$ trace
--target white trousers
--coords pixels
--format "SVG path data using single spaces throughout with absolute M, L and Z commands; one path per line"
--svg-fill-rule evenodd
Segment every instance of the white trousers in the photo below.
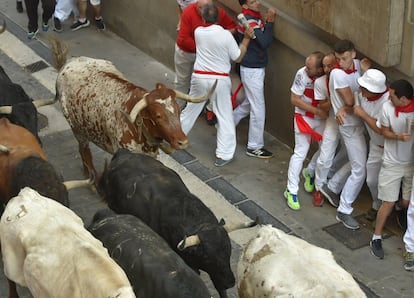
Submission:
M 327 183 L 328 174 L 332 166 L 335 155 L 336 150 L 339 143 L 340 138 L 338 125 L 332 112 L 329 116 L 325 122 L 325 128 L 323 132 L 323 137 L 322 141 L 320 145 L 320 151 L 319 156 L 316 162 L 315 173 L 315 189 L 320 190 L 323 185 Z
M 307 168 L 308 172 L 311 177 L 315 177 L 315 174 L 316 162 L 318 158 L 320 153 L 320 149 L 318 147 L 318 149 L 313 155 L 310 161 L 307 166 Z
M 76 20 L 76 16 L 79 16 L 79 13 L 76 0 L 57 0 L 56 7 L 55 5 L 54 17 L 58 18 L 61 22 L 65 21 L 69 17 L 72 12 L 72 10 Z
M 409 206 L 407 212 L 407 229 L 404 235 L 403 239 L 405 246 L 406 251 L 410 252 L 414 252 L 414 191 L 413 191 L 412 192 L 410 198 Z M 412 190 L 414 190 L 414 178 L 413 176 L 412 189 Z
M 231 92 L 231 81 L 229 77 L 210 76 L 193 74 L 191 82 L 190 95 L 193 96 L 198 96 L 206 94 L 210 90 L 216 79 L 218 79 L 218 83 L 214 92 L 210 97 L 211 107 L 217 118 L 217 122 L 216 126 L 217 130 L 217 136 L 216 157 L 226 160 L 233 159 L 236 147 L 236 131 L 232 115 Z M 180 117 L 182 128 L 184 133 L 187 135 L 194 125 L 206 102 L 202 103 L 188 103 L 181 113 Z
M 347 214 L 351 214 L 353 210 L 352 204 L 358 196 L 365 181 L 366 175 L 367 147 L 365 136 L 365 128 L 362 124 L 358 126 L 339 126 L 339 130 L 343 139 L 346 149 L 351 167 L 351 174 L 346 181 L 340 196 L 340 203 L 337 211 Z
M 372 203 L 372 209 L 378 210 L 382 203 L 382 201 L 378 199 L 378 180 L 379 174 L 381 167 L 382 161 L 382 157 L 384 149 L 380 147 L 376 144 L 370 142 L 369 147 L 369 151 L 368 158 L 366 166 L 367 174 L 366 181 L 372 197 L 373 202 Z
M 250 114 L 249 124 L 248 139 L 247 149 L 260 149 L 264 147 L 264 137 L 265 115 L 264 81 L 265 75 L 265 68 L 251 68 L 240 66 L 240 75 L 243 85 L 246 97 L 244 101 L 233 111 L 234 122 L 237 127 L 240 120 Z
M 328 173 L 328 179 L 331 179 L 337 171 L 339 171 L 345 164 L 349 162 L 346 150 L 346 148 L 341 137 L 340 138 L 339 143 L 337 147 L 335 155 L 333 160 L 332 165 Z
M 294 118 L 295 145 L 293 154 L 290 159 L 288 171 L 288 176 L 287 187 L 291 194 L 298 194 L 300 178 L 300 174 L 303 166 L 303 163 L 308 153 L 310 146 L 311 141 L 311 137 L 309 134 L 305 134 L 299 131 Z M 303 116 L 306 121 L 312 129 L 321 134 L 324 128 L 325 121 L 323 120 L 311 118 Z
M 329 181 L 328 184 L 328 188 L 332 191 L 337 194 L 340 194 L 351 172 L 351 166 L 349 162 L 347 162 L 341 166 L 335 173 Z

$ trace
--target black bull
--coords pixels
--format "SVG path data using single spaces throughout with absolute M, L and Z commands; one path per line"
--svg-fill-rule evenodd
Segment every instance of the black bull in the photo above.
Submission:
M 38 117 L 36 108 L 33 104 L 31 99 L 20 85 L 13 83 L 0 65 L 0 107 L 4 106 L 8 106 L 12 107 L 10 113 L 2 113 L 0 108 L 0 117 L 6 117 L 14 124 L 22 126 L 28 130 L 40 140 L 38 136 Z
M 56 99 L 43 99 L 33 100 L 29 97 L 21 86 L 15 83 L 14 84 L 1 66 L 0 67 L 0 117 L 8 118 L 11 123 L 24 127 L 34 135 L 41 144 L 41 141 L 38 134 L 38 115 L 37 108 L 43 106 L 53 104 Z
M 125 149 L 120 149 L 114 155 L 109 166 L 105 170 L 99 182 L 98 190 L 111 209 L 118 213 L 125 213 L 137 216 L 162 237 L 184 260 L 187 264 L 197 272 L 202 270 L 208 273 L 215 287 L 222 297 L 226 297 L 226 289 L 233 287 L 235 283 L 235 277 L 230 267 L 231 245 L 228 234 L 229 230 L 224 225 L 224 221 L 218 222 L 211 210 L 199 199 L 189 191 L 177 173 L 165 166 L 160 162 L 150 157 L 141 154 L 133 153 Z M 186 239 L 186 236 L 194 235 Z M 180 243 L 180 248 L 176 247 Z
M 116 215 L 112 210 L 104 209 L 97 212 L 94 217 L 92 223 L 88 228 L 92 235 L 102 242 L 107 249 L 110 255 L 126 273 L 137 297 L 190 298 L 210 298 L 211 296 L 207 288 L 199 276 L 189 267 L 184 262 L 168 245 L 163 239 L 138 218 L 136 216 L 125 214 Z

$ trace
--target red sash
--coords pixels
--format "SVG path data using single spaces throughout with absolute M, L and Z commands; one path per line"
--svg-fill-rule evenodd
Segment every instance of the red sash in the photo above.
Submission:
M 305 120 L 301 114 L 297 113 L 295 113 L 295 120 L 299 131 L 305 134 L 310 134 L 311 136 L 311 140 L 321 141 L 322 139 L 322 135 L 317 132 L 310 127 L 310 126 Z
M 194 73 L 199 74 L 213 75 L 224 76 L 229 76 L 229 74 L 227 73 L 221 73 L 210 71 L 204 71 L 198 70 L 194 70 Z
M 240 83 L 231 97 L 231 100 L 233 108 L 234 110 L 237 106 L 236 103 L 236 99 L 239 92 L 243 86 L 242 82 L 240 82 Z

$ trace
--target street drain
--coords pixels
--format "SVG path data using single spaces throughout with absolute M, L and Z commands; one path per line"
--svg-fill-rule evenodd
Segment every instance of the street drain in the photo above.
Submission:
M 24 67 L 25 70 L 31 72 L 29 73 L 34 73 L 44 69 L 48 67 L 48 65 L 43 61 L 41 60 L 31 64 Z
M 373 227 L 372 222 L 365 219 L 365 213 L 355 217 L 355 219 L 360 223 L 360 229 L 356 230 L 347 229 L 341 222 L 322 228 L 337 240 L 342 243 L 350 249 L 355 250 L 365 246 L 369 246 L 369 243 L 372 238 L 373 231 Z M 384 227 L 383 234 L 383 239 L 388 238 L 395 234 L 388 229 Z

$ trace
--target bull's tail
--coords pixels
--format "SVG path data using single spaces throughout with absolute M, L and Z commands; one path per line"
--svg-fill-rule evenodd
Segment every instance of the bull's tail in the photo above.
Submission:
M 48 39 L 51 45 L 53 56 L 54 63 L 54 67 L 59 71 L 63 66 L 66 63 L 67 59 L 68 48 L 66 44 L 60 39 L 53 36 L 48 36 Z
M 4 19 L 3 21 L 3 25 L 0 26 L 0 34 L 4 32 L 6 29 L 6 23 Z

